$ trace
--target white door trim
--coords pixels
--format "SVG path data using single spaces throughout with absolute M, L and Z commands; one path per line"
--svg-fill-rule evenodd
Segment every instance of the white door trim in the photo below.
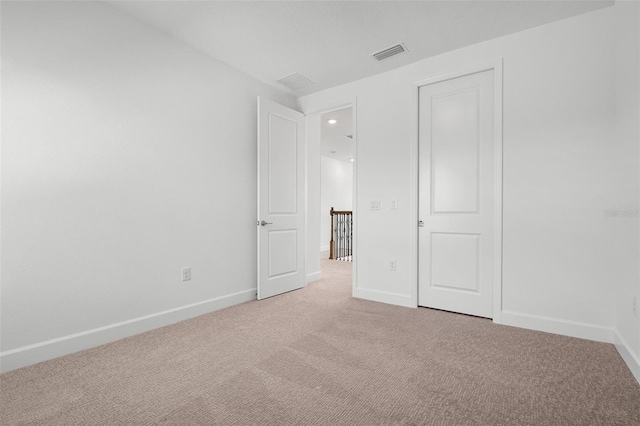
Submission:
M 435 76 L 413 83 L 412 88 L 412 126 L 413 132 L 410 149 L 412 159 L 410 167 L 411 178 L 410 199 L 411 207 L 410 211 L 411 261 L 411 288 L 412 306 L 418 307 L 418 268 L 419 262 L 418 255 L 419 187 L 418 189 L 419 153 L 419 91 L 420 87 L 468 75 L 490 70 L 494 71 L 494 207 L 494 246 L 493 305 L 492 310 L 494 323 L 502 323 L 502 222 L 503 158 L 503 101 L 502 96 L 503 74 L 503 59 L 499 58 L 492 61 L 471 66 L 467 68 Z
M 358 234 L 357 207 L 357 174 L 358 152 L 357 110 L 357 95 L 350 98 L 326 104 L 321 108 L 310 111 L 305 111 L 304 115 L 322 114 L 350 107 L 352 108 L 353 138 L 355 145 L 355 151 L 354 156 L 355 160 L 353 164 L 352 189 L 352 218 L 353 234 L 352 247 L 353 253 L 357 253 Z M 355 254 L 352 258 L 352 296 L 356 298 L 357 282 L 357 257 Z M 307 173 L 309 169 L 307 159 Z M 308 143 L 308 138 L 306 138 L 305 144 Z M 308 152 L 308 147 L 306 147 Z

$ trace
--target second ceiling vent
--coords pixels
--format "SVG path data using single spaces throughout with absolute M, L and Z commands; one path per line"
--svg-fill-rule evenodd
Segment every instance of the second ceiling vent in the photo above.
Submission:
M 315 83 L 314 82 L 300 73 L 295 72 L 279 79 L 277 81 L 291 89 L 295 91 L 309 86 Z
M 371 54 L 377 61 L 381 61 L 393 56 L 409 51 L 403 43 L 400 43 L 387 48 L 382 50 Z

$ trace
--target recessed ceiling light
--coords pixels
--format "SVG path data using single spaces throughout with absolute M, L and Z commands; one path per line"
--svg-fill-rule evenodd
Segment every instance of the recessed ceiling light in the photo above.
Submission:
M 350 162 L 354 162 L 354 159 L 352 158 L 351 157 Z
M 336 124 L 337 122 L 337 120 L 333 119 L 329 119 L 327 122 L 330 124 Z

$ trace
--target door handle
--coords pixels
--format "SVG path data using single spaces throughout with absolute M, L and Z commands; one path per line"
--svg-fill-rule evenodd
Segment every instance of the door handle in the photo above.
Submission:
M 263 219 L 260 223 L 261 226 L 265 226 L 271 224 L 273 223 L 267 222 L 264 220 Z

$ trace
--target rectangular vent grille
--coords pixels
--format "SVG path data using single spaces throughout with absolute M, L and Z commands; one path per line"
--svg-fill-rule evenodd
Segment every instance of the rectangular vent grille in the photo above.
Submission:
M 291 89 L 295 91 L 309 86 L 315 83 L 300 73 L 295 72 L 276 80 Z
M 378 52 L 371 54 L 376 60 L 381 61 L 386 59 L 392 56 L 408 51 L 406 47 L 402 42 L 398 44 L 382 50 Z

